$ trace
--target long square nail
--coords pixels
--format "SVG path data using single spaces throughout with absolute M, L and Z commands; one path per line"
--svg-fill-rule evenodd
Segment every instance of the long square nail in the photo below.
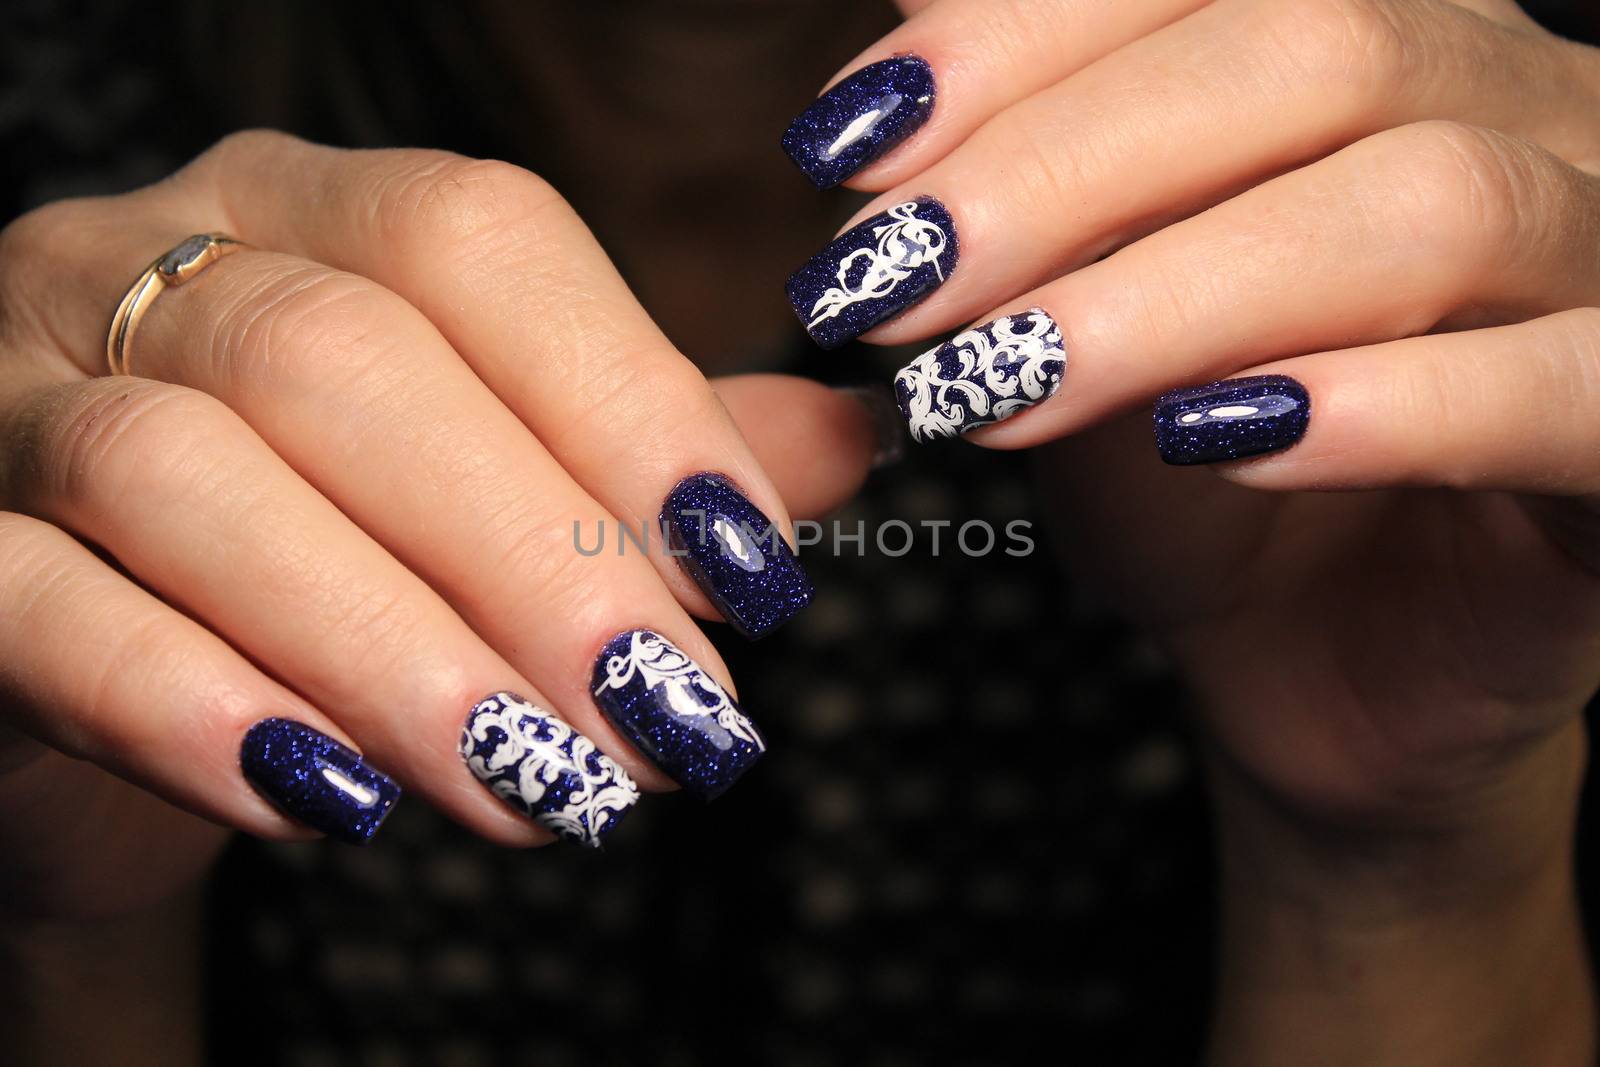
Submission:
M 969 329 L 915 359 L 898 373 L 895 380 L 896 397 L 913 439 L 920 442 L 961 434 L 1010 418 L 1056 393 L 1065 369 L 1065 352 L 1060 328 L 1044 310 L 1035 308 Z
M 721 685 L 667 639 L 648 629 L 626 631 L 609 640 L 596 659 L 591 688 L 598 706 L 614 726 L 678 785 L 709 800 L 726 791 L 758 760 L 766 748 L 764 739 Z
M 927 62 L 916 55 L 903 55 L 876 62 L 849 75 L 807 107 L 788 128 L 782 138 L 783 149 L 819 190 L 834 187 L 905 140 L 929 119 L 937 96 L 933 71 Z
M 1154 413 L 1156 443 L 1161 458 L 1170 465 L 1192 465 L 1234 460 L 1287 448 L 1301 439 L 1310 423 L 1310 398 L 1302 384 L 1279 374 L 1226 380 L 1199 387 L 1170 392 L 1158 400 Z
M 510 807 L 564 839 L 587 847 L 597 847 L 639 799 L 638 788 L 626 771 L 598 749 L 591 740 L 548 711 L 512 693 L 500 691 L 478 702 L 469 715 L 460 740 L 460 752 L 474 776 Z
M 786 291 L 792 307 L 814 341 L 824 349 L 835 349 L 921 300 L 946 281 L 959 259 L 959 243 L 952 217 L 937 199 L 924 197 L 895 206 L 855 226 L 829 244 L 787 280 Z
M 401 788 L 390 778 L 367 765 L 360 755 L 333 739 L 301 723 L 283 718 L 269 718 L 252 725 L 241 742 L 240 764 L 247 781 L 270 802 L 300 823 L 347 843 L 363 844 L 373 836 L 401 795 Z
M 810 601 L 813 586 L 800 563 L 771 520 L 722 475 L 707 472 L 693 475 L 679 482 L 666 499 L 660 518 L 669 542 L 685 569 L 727 620 L 741 635 L 758 639 L 790 619 Z

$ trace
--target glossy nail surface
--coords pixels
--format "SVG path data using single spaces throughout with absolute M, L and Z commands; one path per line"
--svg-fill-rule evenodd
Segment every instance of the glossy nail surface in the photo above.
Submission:
M 661 521 L 669 542 L 682 565 L 724 617 L 743 636 L 761 638 L 794 616 L 810 601 L 813 586 L 797 558 L 769 518 L 752 504 L 732 483 L 718 473 L 700 473 L 684 479 L 675 486 L 663 506 Z
M 241 743 L 240 764 L 247 781 L 263 796 L 294 819 L 329 836 L 355 845 L 371 839 L 402 793 L 400 787 L 388 777 L 368 766 L 356 752 L 300 722 L 272 717 L 252 725 Z
M 598 706 L 618 730 L 680 786 L 709 800 L 723 793 L 761 757 L 766 742 L 721 685 L 667 639 L 652 631 L 640 629 L 621 633 L 605 644 L 595 664 L 591 688 Z
M 1162 460 L 1171 465 L 1191 465 L 1233 460 L 1283 449 L 1295 444 L 1305 433 L 1310 418 L 1310 399 L 1302 384 L 1281 374 L 1227 380 L 1170 393 L 1158 400 L 1154 415 L 1156 443 Z
M 832 188 L 892 149 L 921 127 L 931 115 L 936 93 L 933 71 L 926 61 L 912 54 L 879 61 L 851 74 L 821 96 L 794 120 L 781 138 L 784 151 L 819 189 Z
M 959 244 L 953 221 L 940 201 L 926 197 L 897 205 L 859 224 L 833 241 L 787 281 L 786 292 L 794 310 L 814 341 L 825 349 L 836 348 L 926 297 L 949 277 L 959 258 Z
M 549 712 L 511 693 L 500 691 L 474 705 L 460 738 L 460 751 L 473 775 L 509 806 L 564 839 L 584 846 L 598 847 L 603 837 L 614 829 L 639 798 L 638 788 L 626 771 L 597 749 L 592 741 Z
M 961 434 L 1009 418 L 1056 393 L 1066 367 L 1061 329 L 1042 309 L 1032 309 L 963 331 L 948 342 L 921 355 L 900 371 L 895 380 L 896 399 L 913 439 L 920 442 Z

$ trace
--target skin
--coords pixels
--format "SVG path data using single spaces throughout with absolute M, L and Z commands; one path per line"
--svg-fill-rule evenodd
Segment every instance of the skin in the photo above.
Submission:
M 1197 695 L 1222 847 L 1222 964 L 1209 1058 L 1215 1064 L 1583 1064 L 1595 1057 L 1594 993 L 1573 882 L 1574 814 L 1586 747 L 1580 713 L 1600 682 L 1595 369 L 1600 365 L 1600 121 L 1600 55 L 1542 33 L 1510 4 L 1417 2 L 1018 4 L 995 10 L 966 0 L 913 5 L 908 21 L 860 61 L 912 50 L 947 68 L 942 116 L 851 184 L 882 193 L 861 215 L 915 194 L 939 196 L 962 225 L 964 262 L 947 286 L 867 339 L 895 344 L 1035 305 L 1061 322 L 1070 363 L 1059 395 L 971 439 L 989 448 L 1041 447 L 1039 468 L 1073 535 L 1065 556 L 1170 647 Z M 1126 417 L 1167 389 L 1260 372 L 1295 376 L 1314 397 L 1311 429 L 1292 450 L 1204 472 L 1163 468 L 1150 445 L 1148 416 Z
M 1 271 L 8 366 L 0 409 L 8 457 L 0 477 L 0 597 L 13 621 L 0 636 L 6 733 L 0 751 L 11 909 L 47 919 L 136 908 L 193 878 L 217 840 L 160 805 L 132 805 L 129 825 L 98 827 L 95 819 L 133 784 L 212 822 L 272 838 L 307 836 L 254 793 L 237 771 L 239 737 L 262 716 L 287 715 L 343 740 L 472 830 L 508 846 L 548 843 L 551 835 L 513 815 L 472 778 L 454 749 L 466 712 L 482 695 L 510 688 L 559 713 L 654 791 L 671 785 L 603 721 L 588 694 L 590 664 L 605 639 L 635 624 L 666 634 L 731 687 L 714 649 L 689 616 L 717 617 L 698 589 L 661 553 L 580 557 L 571 546 L 573 522 L 647 524 L 676 480 L 701 470 L 723 471 L 781 525 L 789 512 L 712 387 L 653 327 L 569 208 L 539 178 L 511 166 L 419 151 L 353 153 L 316 147 L 276 133 L 231 136 L 172 179 L 124 197 L 49 205 L 0 234 L 0 263 L 44 268 Z M 866 473 L 873 431 L 859 401 L 806 381 L 766 377 L 729 383 L 759 420 L 782 416 L 813 435 L 831 474 L 825 484 L 799 471 L 786 497 L 811 512 L 835 505 Z M 149 249 L 173 245 L 177 217 L 228 230 L 253 245 L 156 300 L 135 338 L 134 377 L 101 377 L 101 317 Z M 181 862 L 139 868 L 108 896 L 97 887 L 145 844 Z M 107 845 L 104 870 L 74 870 L 73 855 Z M 38 807 L 52 791 L 84 798 L 39 821 Z M 99 545 L 125 575 L 76 540 Z
M 1222 962 L 1210 1061 L 1227 1064 L 1580 1064 L 1594 1060 L 1595 1023 L 1572 874 L 1573 813 L 1585 746 L 1579 711 L 1600 682 L 1592 396 L 1600 356 L 1600 61 L 1539 31 L 1513 5 L 1438 0 L 956 0 L 904 5 L 908 20 L 840 72 L 915 50 L 935 66 L 942 102 L 925 129 L 851 183 L 886 202 L 937 194 L 962 225 L 963 260 L 952 281 L 867 339 L 915 342 L 967 322 L 1038 304 L 1064 326 L 1068 383 L 1057 397 L 973 440 L 990 447 L 1036 447 L 1053 498 L 1072 515 L 1068 562 L 1081 566 L 1174 651 L 1200 707 L 1223 853 Z M 330 455 L 413 468 L 418 398 L 392 385 L 369 426 L 347 427 L 318 416 L 329 370 L 377 390 L 397 357 L 461 413 L 451 427 L 491 416 L 506 432 L 455 442 L 557 487 L 563 517 L 582 508 L 645 511 L 671 483 L 652 463 L 706 446 L 697 434 L 672 435 L 620 388 L 602 436 L 560 408 L 586 369 L 571 353 L 597 314 L 638 340 L 667 381 L 710 404 L 578 233 L 581 229 L 535 179 L 423 153 L 323 153 L 261 134 L 226 142 L 172 182 L 119 202 L 47 209 L 0 241 L 6 352 L 26 373 L 1 408 L 35 449 L 4 482 L 0 592 L 33 611 L 20 646 L 0 650 L 15 723 L 54 747 L 113 767 L 156 793 L 211 818 L 273 837 L 295 833 L 226 773 L 196 782 L 153 756 L 171 737 L 150 741 L 138 694 L 192 690 L 215 731 L 191 753 L 218 766 L 263 701 L 341 730 L 406 782 L 481 834 L 530 840 L 454 763 L 450 746 L 470 689 L 516 688 L 523 677 L 621 760 L 626 748 L 574 698 L 603 621 L 587 615 L 568 644 L 522 643 L 543 614 L 649 599 L 669 614 L 706 610 L 671 572 L 591 575 L 534 571 L 524 624 L 499 631 L 456 545 L 469 523 L 435 545 L 386 512 Z M 429 705 L 432 747 L 389 720 L 390 698 L 339 689 L 348 658 L 304 632 L 305 620 L 349 618 L 347 604 L 319 613 L 293 598 L 264 638 L 248 625 L 268 607 L 206 598 L 217 583 L 261 562 L 185 545 L 173 509 L 205 519 L 235 492 L 196 492 L 194 463 L 128 463 L 93 445 L 106 418 L 147 455 L 182 455 L 183 430 L 118 412 L 178 409 L 230 441 L 228 464 L 296 506 L 292 522 L 251 526 L 252 536 L 337 546 L 335 586 L 404 601 L 401 617 L 449 652 L 400 687 Z M 25 816 L 64 783 L 80 784 L 77 840 L 151 846 L 176 862 L 159 884 L 132 885 L 115 911 L 134 916 L 203 868 L 219 836 L 171 807 L 133 804 L 115 834 L 92 817 L 131 787 L 19 739 L 4 750 L 0 842 L 63 914 L 11 924 L 26 945 L 87 919 L 94 873 L 69 869 L 59 837 L 39 840 Z M 745 476 L 773 517 L 816 514 L 851 491 L 871 442 L 858 413 L 836 395 L 787 379 L 736 380 L 718 390 L 730 415 L 713 457 Z M 1264 370 L 1291 374 L 1308 386 L 1316 415 L 1295 449 L 1214 475 L 1162 468 L 1130 413 L 1165 389 Z M 275 252 L 218 263 L 203 284 L 165 295 L 141 333 L 157 385 L 94 382 L 104 312 L 154 248 L 166 247 L 207 219 Z M 175 642 L 185 678 L 87 677 L 63 637 Z M 474 305 L 430 267 L 444 260 L 524 283 Z M 801 470 L 780 448 L 774 420 L 837 445 Z M 562 287 L 539 273 L 545 237 L 586 283 Z M 314 320 L 291 344 L 257 352 L 263 322 Z M 142 591 L 78 546 L 63 529 L 110 550 L 152 593 Z M 255 511 L 241 503 L 195 535 L 214 545 Z M 354 189 L 423 193 L 373 213 Z M 294 588 L 293 574 L 249 571 L 251 588 Z M 30 577 L 42 561 L 64 577 L 47 597 Z M 54 272 L 2 269 L 20 248 Z M 709 666 L 691 627 L 670 634 Z M 443 497 L 405 502 L 448 514 Z

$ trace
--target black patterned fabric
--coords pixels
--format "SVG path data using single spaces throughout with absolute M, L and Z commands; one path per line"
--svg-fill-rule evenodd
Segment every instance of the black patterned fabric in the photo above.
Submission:
M 1029 488 L 1028 457 L 942 446 L 912 451 L 903 464 L 880 472 L 838 521 L 1032 520 L 1041 551 L 1031 557 L 931 555 L 926 537 L 908 555 L 806 556 L 820 593 L 802 617 L 759 645 L 713 630 L 771 753 L 736 789 L 709 807 L 682 795 L 642 802 L 602 854 L 564 847 L 517 853 L 485 845 L 410 797 L 369 848 L 236 842 L 215 878 L 210 925 L 209 1037 L 230 1064 L 359 1067 L 761 1063 L 779 1066 L 1015 1063 L 1026 1048 L 1046 1062 L 1173 1064 L 1193 1059 L 1208 1005 L 1212 920 L 1210 840 L 1202 794 L 1182 725 L 1184 692 L 1159 654 L 1058 574 Z M 505 115 L 511 80 L 473 49 L 474 22 L 449 5 L 283 4 L 264 12 L 173 1 L 153 23 L 148 5 L 11 0 L 0 20 L 0 216 L 67 194 L 124 189 L 166 173 L 232 127 L 265 123 L 338 144 L 425 144 L 512 159 L 559 178 L 565 144 L 519 142 Z M 852 381 L 896 364 L 852 349 L 820 360 L 792 324 L 775 324 L 788 342 L 762 364 Z M 1538 4 L 1539 13 L 1568 34 L 1595 25 L 1590 3 Z M 216 81 L 217 52 L 243 60 Z M 871 37 L 845 44 L 839 63 Z

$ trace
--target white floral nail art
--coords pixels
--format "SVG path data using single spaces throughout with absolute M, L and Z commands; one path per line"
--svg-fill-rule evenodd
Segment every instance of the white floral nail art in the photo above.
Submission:
M 1065 369 L 1065 354 L 1061 330 L 1048 314 L 1037 308 L 1012 316 L 1005 316 L 957 335 L 951 341 L 922 355 L 900 371 L 896 378 L 896 395 L 914 441 L 922 442 L 959 434 L 1009 418 L 1057 392 Z
M 471 711 L 459 748 L 473 774 L 506 803 L 561 837 L 586 846 L 596 846 L 639 799 L 638 787 L 622 768 L 596 748 L 593 742 L 553 715 L 511 693 L 499 692 L 479 702 Z

